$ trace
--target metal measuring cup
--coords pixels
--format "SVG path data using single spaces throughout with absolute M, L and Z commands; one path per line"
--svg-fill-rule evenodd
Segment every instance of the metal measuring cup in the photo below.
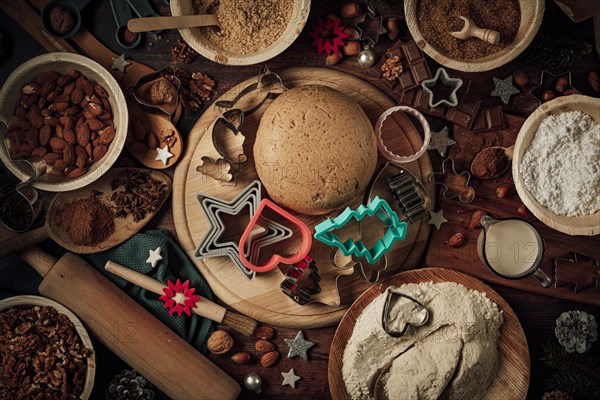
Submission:
M 69 38 L 77 33 L 81 25 L 81 11 L 89 2 L 89 0 L 52 0 L 43 9 L 40 15 L 43 28 L 48 34 L 61 39 L 65 39 Z M 70 12 L 74 20 L 74 24 L 71 30 L 63 34 L 57 32 L 52 29 L 50 18 L 51 10 L 55 7 L 60 7 Z

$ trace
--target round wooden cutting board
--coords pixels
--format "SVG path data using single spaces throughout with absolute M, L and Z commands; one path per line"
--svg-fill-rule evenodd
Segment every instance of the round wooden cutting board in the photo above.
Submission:
M 201 159 L 213 145 L 212 133 L 207 129 L 220 113 L 213 107 L 206 111 L 196 123 L 189 136 L 186 152 L 176 169 L 174 178 L 173 203 L 174 220 L 180 243 L 210 285 L 214 293 L 225 303 L 240 312 L 268 324 L 299 328 L 311 328 L 332 325 L 340 320 L 349 304 L 370 286 L 354 268 L 338 268 L 332 261 L 333 248 L 314 240 L 310 254 L 319 268 L 321 291 L 313 303 L 301 306 L 285 295 L 279 287 L 284 277 L 282 270 L 277 268 L 265 274 L 259 274 L 249 281 L 228 257 L 197 258 L 194 253 L 211 225 L 200 206 L 196 196 L 199 192 L 230 201 L 251 182 L 257 178 L 252 151 L 255 136 L 261 116 L 269 104 L 265 104 L 255 112 L 245 116 L 241 131 L 245 137 L 243 148 L 248 161 L 241 163 L 237 182 L 222 182 L 201 173 Z M 382 112 L 395 105 L 387 96 L 364 81 L 345 73 L 323 68 L 294 68 L 277 72 L 287 88 L 313 84 L 328 86 L 346 94 L 360 104 L 373 124 Z M 425 249 L 430 228 L 426 222 L 420 221 L 410 225 L 405 240 L 396 244 L 387 255 L 388 265 L 383 277 L 415 266 Z M 389 139 L 394 150 L 400 154 L 413 154 L 422 146 L 422 139 L 409 118 L 402 114 L 395 114 L 383 126 L 384 137 Z M 426 182 L 433 169 L 426 153 L 419 160 L 403 166 L 422 180 L 429 194 L 435 193 L 433 184 Z M 249 221 L 246 211 L 241 215 L 225 221 L 227 240 L 238 240 Z M 385 179 L 379 179 L 373 190 L 373 196 L 379 195 L 396 207 Z M 243 82 L 223 95 L 219 100 L 233 100 L 244 88 L 258 81 L 256 77 Z M 239 146 L 239 138 L 232 135 L 228 143 L 225 138 L 216 138 L 217 145 L 228 147 Z M 299 216 L 311 229 L 323 220 L 323 216 Z M 235 106 L 250 109 L 257 96 L 246 96 Z M 291 242 L 278 253 L 290 252 L 296 243 Z
M 328 379 L 332 398 L 336 400 L 345 399 L 350 399 L 342 376 L 343 358 L 344 350 L 352 334 L 357 319 L 364 309 L 370 303 L 390 286 L 399 286 L 406 283 L 436 282 L 455 282 L 477 291 L 485 293 L 490 299 L 496 303 L 503 312 L 504 322 L 501 328 L 498 346 L 500 361 L 496 379 L 492 382 L 484 399 L 488 400 L 503 399 L 517 400 L 526 398 L 530 377 L 530 361 L 527 341 L 521 325 L 516 315 L 510 306 L 499 294 L 476 278 L 453 270 L 441 268 L 426 268 L 417 270 L 406 271 L 391 277 L 372 287 L 359 297 L 344 316 L 337 329 L 330 348 L 328 370 Z

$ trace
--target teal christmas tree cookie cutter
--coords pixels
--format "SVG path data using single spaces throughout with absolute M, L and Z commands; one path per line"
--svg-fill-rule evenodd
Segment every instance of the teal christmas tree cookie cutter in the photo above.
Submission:
M 344 256 L 355 255 L 361 257 L 365 257 L 369 264 L 373 264 L 392 248 L 396 241 L 404 240 L 407 230 L 407 223 L 400 221 L 398 216 L 386 201 L 377 196 L 366 206 L 361 204 L 355 211 L 348 206 L 343 212 L 333 219 L 328 219 L 315 226 L 315 231 L 314 238 L 330 246 L 338 247 Z M 353 219 L 357 221 L 363 220 L 366 216 L 371 217 L 375 216 L 381 220 L 387 227 L 383 237 L 376 242 L 370 249 L 361 240 L 356 242 L 352 238 L 342 241 L 335 233 L 336 230 L 341 228 Z

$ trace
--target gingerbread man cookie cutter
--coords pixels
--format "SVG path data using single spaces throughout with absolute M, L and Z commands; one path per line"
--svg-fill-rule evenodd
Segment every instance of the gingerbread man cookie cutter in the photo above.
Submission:
M 459 201 L 467 204 L 473 201 L 475 197 L 475 190 L 472 186 L 468 186 L 472 175 L 467 171 L 457 172 L 455 168 L 454 159 L 448 158 L 442 162 L 441 171 L 439 172 L 432 172 L 428 178 L 428 182 L 434 182 L 436 185 L 440 185 L 442 189 L 442 196 L 447 199 L 453 199 L 458 198 Z M 455 190 L 453 194 L 447 195 L 451 190 L 450 186 Z M 441 180 L 436 180 L 435 176 L 440 176 Z M 449 161 L 451 167 L 447 168 L 446 165 Z M 461 185 L 462 189 L 455 189 Z

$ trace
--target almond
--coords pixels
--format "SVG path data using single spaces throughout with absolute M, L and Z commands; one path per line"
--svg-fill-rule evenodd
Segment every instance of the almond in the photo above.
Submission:
M 485 211 L 481 210 L 477 210 L 472 214 L 469 226 L 472 230 L 473 229 L 481 228 L 481 225 L 480 220 L 487 214 Z
M 30 129 L 31 127 L 31 123 L 29 121 L 25 120 L 26 121 L 20 121 L 19 126 L 20 129 L 25 131 Z
M 273 339 L 275 332 L 273 328 L 271 327 L 265 326 L 261 326 L 257 328 L 256 329 L 254 333 L 254 337 L 259 338 L 257 339 L 269 340 Z
M 76 83 L 76 87 L 78 87 L 82 89 L 87 96 L 91 96 L 94 92 L 94 89 L 92 83 L 86 78 L 82 75 L 80 75 L 78 79 L 77 77 Z
M 97 119 L 93 117 L 86 119 L 86 122 L 89 127 L 91 131 L 96 131 L 103 128 L 103 123 Z
M 60 76 L 57 72 L 52 71 L 48 71 L 43 73 L 42 73 L 35 78 L 35 82 L 41 86 L 48 82 L 53 82 L 57 80 Z
M 39 84 L 35 83 L 31 83 L 26 85 L 21 88 L 21 93 L 29 95 L 39 95 L 40 91 L 41 88 Z
M 47 117 L 52 116 L 52 111 L 51 111 L 47 108 L 43 108 L 42 110 L 40 107 L 41 110 L 40 115 L 41 113 L 42 117 Z M 37 106 L 39 107 L 39 105 Z
M 279 357 L 279 353 L 276 351 L 271 351 L 262 355 L 260 362 L 262 367 L 268 368 L 272 366 L 277 362 Z
M 20 106 L 16 108 L 15 115 L 21 121 L 26 119 L 27 117 L 27 112 L 24 107 Z
M 114 127 L 108 126 L 99 131 L 99 142 L 106 145 L 110 144 L 113 140 L 116 134 Z
M 94 85 L 94 93 L 100 97 L 108 98 L 108 94 L 104 88 L 99 85 L 95 84 L 97 85 Z
M 251 360 L 251 356 L 249 352 L 239 352 L 234 354 L 230 359 L 238 364 L 243 365 L 249 364 Z
M 70 76 L 74 79 L 72 80 L 76 80 L 80 75 L 80 74 L 77 70 L 71 69 L 65 74 Z
M 88 153 L 88 158 L 91 159 L 93 154 L 93 149 L 91 143 L 88 143 L 88 144 L 84 146 L 84 150 L 85 148 L 87 155 Z
M 77 140 L 77 143 L 82 146 L 86 146 L 89 143 L 90 139 L 90 131 L 88 125 L 84 123 L 79 123 L 76 125 L 75 132 Z M 79 120 L 82 121 L 84 120 Z
M 97 120 L 98 119 L 102 121 L 108 121 L 111 117 L 110 113 L 109 113 L 105 111 L 101 114 L 97 116 Z
M 32 156 L 36 156 L 42 158 L 47 152 L 47 148 L 44 146 L 39 146 L 35 148 L 31 154 Z
M 155 133 L 153 132 L 148 132 L 147 139 L 147 147 L 152 150 L 156 149 L 159 145 L 159 140 Z
M 77 156 L 76 159 L 76 163 L 75 163 L 77 167 L 83 168 L 86 164 L 87 160 L 87 157 L 85 157 Z
M 67 144 L 63 152 L 63 159 L 67 165 L 74 165 L 76 160 L 75 155 L 74 148 L 72 144 Z
M 65 170 L 67 166 L 65 162 L 60 158 L 56 160 L 54 164 L 54 169 L 61 170 L 59 171 L 63 171 Z
M 39 141 L 42 146 L 46 146 L 49 142 L 51 135 L 51 128 L 49 125 L 45 125 L 40 129 L 39 134 Z
M 210 352 L 214 354 L 224 354 L 228 352 L 233 347 L 234 343 L 233 338 L 225 331 L 221 330 L 217 330 L 210 336 L 207 342 L 207 347 Z
M 67 145 L 67 142 L 63 139 L 56 137 L 51 137 L 49 141 L 50 147 L 54 150 L 64 150 Z
M 54 81 L 50 81 L 41 85 L 40 93 L 39 93 L 42 98 L 44 98 L 49 95 L 52 91 L 54 91 L 56 87 L 56 83 Z
M 73 116 L 80 112 L 80 108 L 77 106 L 72 106 L 65 111 L 64 115 L 69 116 Z
M 71 76 L 67 75 L 63 75 L 59 77 L 56 82 L 57 86 L 62 87 L 63 87 L 69 84 L 73 81 L 73 78 Z
M 78 87 L 76 87 L 71 94 L 71 102 L 75 104 L 79 104 L 84 98 L 84 93 L 82 88 Z
M 71 84 L 66 85 L 63 89 L 63 94 L 65 95 L 69 95 L 74 91 L 75 87 L 75 83 L 73 82 L 69 83 Z
M 37 104 L 38 100 L 39 100 L 39 96 L 31 95 L 32 96 L 28 96 L 25 102 L 23 103 L 25 108 L 30 108 L 32 105 Z
M 46 164 L 53 166 L 55 162 L 61 158 L 60 155 L 59 155 L 55 153 L 48 153 L 43 156 L 43 160 L 47 163 Z
M 69 102 L 70 100 L 70 95 L 66 94 L 60 94 L 62 95 L 58 95 L 52 100 L 48 98 L 48 101 L 51 102 Z M 55 93 L 54 91 L 53 93 Z
M 75 122 L 75 118 L 72 116 L 64 115 L 59 118 L 59 123 L 66 129 L 73 129 Z
M 104 111 L 110 113 L 108 114 L 112 114 L 112 109 L 110 103 L 107 98 L 101 97 L 101 100 Z
M 102 114 L 103 110 L 101 105 L 97 103 L 93 102 L 89 102 L 85 110 L 93 116 L 97 116 L 101 114 Z
M 47 174 L 53 176 L 64 176 L 64 170 L 59 169 L 55 167 L 52 167 L 51 169 L 47 171 Z
M 46 116 L 49 115 L 50 115 L 50 113 L 46 114 L 43 112 L 46 106 L 47 102 L 45 98 L 43 97 L 42 97 L 38 99 L 37 105 L 40 110 L 42 110 L 42 115 Z
M 449 248 L 455 248 L 459 247 L 463 245 L 465 241 L 465 237 L 462 233 L 458 232 L 451 236 L 446 242 L 446 246 Z
M 99 145 L 95 147 L 94 147 L 92 155 L 94 162 L 97 162 L 102 159 L 107 152 L 107 147 L 103 145 Z
M 83 157 L 81 158 L 87 159 L 89 156 L 86 151 L 85 148 L 79 145 L 76 145 L 75 148 L 75 152 L 78 157 Z
M 40 145 L 39 139 L 39 135 L 37 130 L 33 128 L 32 128 L 28 130 L 27 129 L 25 136 L 26 139 L 28 144 L 31 144 L 34 148 Z
M 45 117 L 44 118 L 44 125 L 48 125 L 54 127 L 56 127 L 59 123 L 59 119 L 55 117 L 49 116 Z
M 88 171 L 84 168 L 82 167 L 78 167 L 74 169 L 66 176 L 71 179 L 77 178 L 85 174 Z
M 65 101 L 66 102 L 56 102 L 52 104 L 47 109 L 53 112 L 60 112 L 65 111 L 69 108 L 70 104 L 69 103 Z
M 255 347 L 256 350 L 263 353 L 267 353 L 272 351 L 276 348 L 275 347 L 270 341 L 261 339 L 256 342 Z
M 59 137 L 64 139 L 63 130 L 63 129 L 59 124 L 55 129 L 55 136 Z
M 28 113 L 27 112 L 27 117 L 32 126 L 38 129 L 42 127 L 43 125 L 44 120 L 39 108 L 38 109 L 37 105 L 32 105 Z

